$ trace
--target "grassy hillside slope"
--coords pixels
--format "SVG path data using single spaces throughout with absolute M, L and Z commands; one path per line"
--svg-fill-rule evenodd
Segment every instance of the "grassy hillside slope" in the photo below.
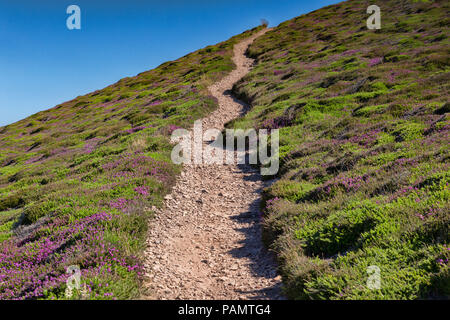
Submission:
M 175 61 L 165 63 L 153 70 L 120 81 L 113 85 L 67 102 L 0 129 L 0 299 L 63 299 L 67 281 L 66 267 L 73 265 L 80 265 L 82 283 L 87 285 L 88 299 L 120 299 L 137 297 L 142 274 L 141 251 L 145 243 L 147 220 L 170 188 L 179 169 L 170 160 L 169 134 L 177 127 L 190 127 L 193 122 L 216 108 L 216 101 L 208 94 L 207 86 L 221 78 L 233 69 L 232 48 L 235 43 L 259 30 L 255 28 L 229 40 L 197 51 Z M 75 292 L 74 298 L 81 297 Z
M 237 128 L 257 127 L 280 130 L 280 147 L 281 167 L 277 182 L 265 192 L 265 240 L 278 254 L 287 294 L 292 299 L 412 299 L 450 296 L 449 260 L 450 255 L 449 220 L 449 130 L 450 48 L 449 44 L 450 6 L 448 1 L 414 1 L 410 0 L 374 1 L 353 0 L 324 8 L 286 22 L 257 39 L 249 48 L 249 54 L 257 60 L 256 68 L 234 87 L 235 93 L 252 104 L 253 108 L 245 117 L 228 125 Z M 379 30 L 367 30 L 367 7 L 374 3 L 381 7 L 383 27 Z M 381 289 L 369 290 L 366 284 L 368 278 L 367 267 L 374 265 L 380 267 Z

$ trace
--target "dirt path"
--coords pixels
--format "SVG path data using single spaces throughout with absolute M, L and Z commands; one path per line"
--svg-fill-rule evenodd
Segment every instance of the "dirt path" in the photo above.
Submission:
M 146 253 L 147 260 L 145 266 L 148 279 L 147 286 L 151 295 L 147 299 L 281 299 L 280 289 L 281 283 L 272 258 L 261 242 L 261 231 L 259 221 L 259 197 L 263 186 L 258 172 L 246 165 L 206 165 L 200 166 L 186 165 L 171 194 L 166 197 L 165 208 L 156 214 L 156 218 L 150 222 Z M 245 106 L 225 92 L 250 70 L 253 61 L 244 55 L 246 48 L 261 32 L 251 38 L 235 45 L 233 59 L 237 68 L 221 81 L 213 85 L 209 89 L 212 95 L 218 99 L 219 108 L 203 121 L 203 130 L 210 128 L 222 129 L 225 123 L 239 116 Z

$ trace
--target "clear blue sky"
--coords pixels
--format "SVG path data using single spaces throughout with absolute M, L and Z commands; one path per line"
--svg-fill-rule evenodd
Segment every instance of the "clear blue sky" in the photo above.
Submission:
M 267 19 L 272 27 L 286 20 L 339 1 L 333 0 L 186 0 L 121 0 L 0 0 L 0 126 L 9 124 L 78 96 L 104 87 L 121 79 L 153 68 L 168 60 L 173 60 L 208 45 L 217 43 L 260 24 L 260 18 Z M 81 7 L 81 30 L 68 30 L 66 26 L 67 15 L 66 10 L 71 3 Z

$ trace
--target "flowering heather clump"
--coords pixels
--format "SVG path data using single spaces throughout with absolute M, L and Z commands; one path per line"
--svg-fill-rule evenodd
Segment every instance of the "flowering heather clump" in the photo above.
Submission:
M 440 265 L 445 266 L 443 265 L 447 265 L 449 260 L 447 259 L 443 260 L 445 259 L 437 259 L 437 261 Z
M 133 154 L 129 153 L 121 156 L 115 161 L 105 164 L 102 167 L 111 178 L 119 178 L 130 179 L 149 176 L 153 177 L 163 183 L 169 183 L 173 179 L 171 166 L 165 162 L 156 160 L 151 157 L 146 156 L 141 153 Z
M 364 184 L 368 182 L 369 182 L 370 178 L 368 175 L 362 175 L 364 176 L 350 177 L 340 176 L 336 177 L 329 181 L 325 183 L 323 187 L 320 188 L 329 194 L 334 187 L 344 187 L 345 191 L 349 192 L 358 190 Z
M 113 201 L 111 201 L 109 205 L 113 208 L 117 209 L 121 211 L 125 211 L 126 208 L 129 201 L 126 199 L 120 198 Z
M 83 151 L 84 154 L 88 154 L 92 153 L 95 149 L 95 144 L 89 143 L 91 144 L 85 144 Z
M 20 299 L 45 298 L 53 290 L 64 285 L 69 276 L 66 272 L 66 267 L 73 265 L 81 265 L 82 275 L 83 282 L 109 272 L 113 268 L 122 267 L 127 271 L 137 270 L 138 274 L 142 274 L 142 270 L 137 263 L 131 263 L 113 246 L 104 240 L 105 222 L 110 221 L 115 218 L 105 213 L 99 213 L 81 219 L 69 224 L 67 218 L 58 218 L 51 223 L 42 227 L 17 244 L 12 241 L 5 241 L 0 244 L 0 299 Z M 40 234 L 46 234 L 46 236 L 37 237 Z
M 85 154 L 89 154 L 95 151 L 96 148 L 98 143 L 103 139 L 100 138 L 93 138 L 91 139 L 86 141 L 86 142 L 83 148 L 83 153 Z
M 265 120 L 260 126 L 261 129 L 269 129 L 267 130 L 273 129 L 277 129 L 291 125 L 291 122 L 287 119 L 284 117 L 277 117 L 279 118 L 274 118 Z
M 266 202 L 266 208 L 269 208 L 273 206 L 275 202 L 276 202 L 280 199 L 278 197 L 274 197 L 276 198 L 270 199 Z
M 51 155 L 52 156 L 63 156 L 69 153 L 71 151 L 64 147 L 60 148 L 58 148 L 53 150 L 52 149 L 50 153 Z
M 45 158 L 45 156 L 44 155 L 40 155 L 29 159 L 24 163 L 28 164 L 31 164 L 39 161 Z
M 288 52 L 283 52 L 281 53 L 275 57 L 278 59 L 284 57 L 288 55 Z
M 371 67 L 381 64 L 383 61 L 383 57 L 378 57 L 370 59 L 368 66 Z
M 350 49 L 352 50 L 348 50 L 342 53 L 342 56 L 348 56 L 353 55 L 361 51 L 361 49 Z
M 168 126 L 168 133 L 169 135 L 173 133 L 174 131 L 178 129 L 183 129 L 179 126 L 175 125 L 172 124 Z
M 156 106 L 161 104 L 162 102 L 162 100 L 157 100 L 149 104 L 149 106 Z
M 398 166 L 404 167 L 407 166 L 417 166 L 418 164 L 418 160 L 414 158 L 399 158 L 393 162 L 393 165 Z
M 389 201 L 392 201 L 400 197 L 410 194 L 410 193 L 419 191 L 419 188 L 414 186 L 406 186 L 397 191 L 389 196 Z
M 280 75 L 284 73 L 282 70 L 274 70 L 273 74 L 276 76 Z
M 373 144 L 377 139 L 378 135 L 381 131 L 382 130 L 376 129 L 375 130 L 371 130 L 368 132 L 364 133 L 360 135 L 355 135 L 347 140 L 353 143 L 357 143 L 365 147 L 366 147 Z
M 144 130 L 144 129 L 154 127 L 150 125 L 151 126 L 140 126 L 129 129 L 124 132 L 126 132 L 130 134 Z
M 388 78 L 387 78 L 390 83 L 395 82 L 398 78 L 398 77 L 402 76 L 407 75 L 413 72 L 412 70 L 399 70 L 397 71 L 393 71 L 388 74 Z

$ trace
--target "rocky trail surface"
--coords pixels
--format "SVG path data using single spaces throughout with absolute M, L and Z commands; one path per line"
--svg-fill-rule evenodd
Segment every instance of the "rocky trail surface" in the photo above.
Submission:
M 165 199 L 165 205 L 150 222 L 145 258 L 147 299 L 281 299 L 281 279 L 277 274 L 272 255 L 264 247 L 261 240 L 260 212 L 259 205 L 260 193 L 265 186 L 261 180 L 259 171 L 247 165 L 192 165 L 183 165 L 183 170 L 172 191 Z M 233 84 L 243 77 L 251 68 L 253 61 L 245 56 L 246 49 L 253 40 L 267 30 L 263 31 L 235 45 L 233 58 L 236 68 L 226 77 L 209 88 L 212 95 L 218 99 L 219 108 L 206 118 L 202 119 L 203 129 L 214 128 L 222 130 L 227 122 L 241 115 L 246 106 L 229 94 Z

